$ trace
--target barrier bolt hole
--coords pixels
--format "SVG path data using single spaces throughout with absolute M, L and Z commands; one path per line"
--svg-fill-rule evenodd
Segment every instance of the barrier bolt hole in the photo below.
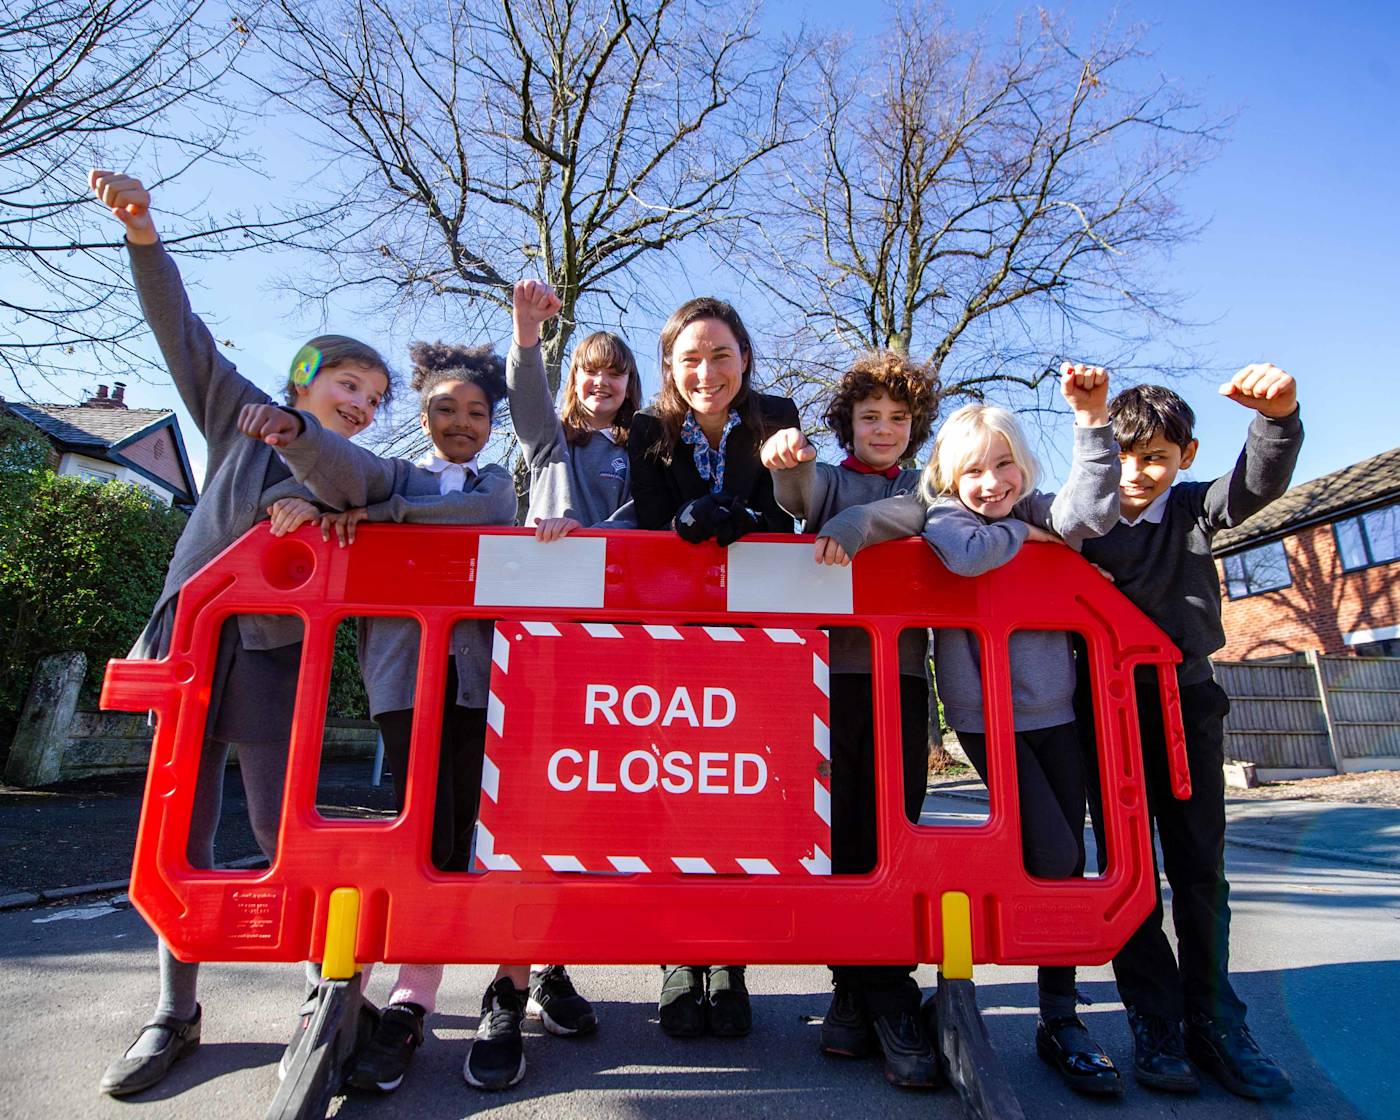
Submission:
M 262 574 L 269 585 L 281 591 L 290 591 L 300 587 L 310 579 L 316 564 L 315 555 L 307 544 L 299 540 L 284 539 L 277 545 L 267 550 L 262 561 Z

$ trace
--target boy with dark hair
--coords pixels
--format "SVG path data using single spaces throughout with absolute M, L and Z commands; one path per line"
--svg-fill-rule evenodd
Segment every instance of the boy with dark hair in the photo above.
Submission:
M 1152 384 L 1127 389 L 1109 404 L 1121 462 L 1121 521 L 1107 535 L 1084 541 L 1083 556 L 1107 572 L 1125 595 L 1167 633 L 1183 653 L 1177 676 L 1193 793 L 1185 802 L 1173 798 L 1167 771 L 1162 715 L 1154 671 L 1139 671 L 1137 686 L 1139 722 L 1151 814 L 1158 830 L 1178 938 L 1179 965 L 1165 934 L 1159 881 L 1156 908 L 1113 961 L 1116 980 L 1134 1034 L 1134 1072 L 1139 1083 L 1179 1093 L 1199 1090 L 1198 1065 L 1238 1095 L 1259 1099 L 1284 1097 L 1293 1090 L 1286 1074 L 1260 1050 L 1245 1024 L 1246 1007 L 1233 990 L 1228 977 L 1229 889 L 1224 873 L 1223 737 L 1229 699 L 1214 679 L 1208 656 L 1224 645 L 1219 582 L 1210 547 L 1214 533 L 1241 523 L 1287 491 L 1303 437 L 1293 378 L 1273 365 L 1257 364 L 1242 369 L 1219 392 L 1256 413 L 1234 470 L 1210 482 L 1176 482 L 1197 455 L 1193 412 L 1175 392 Z M 1093 741 L 1092 713 L 1078 721 L 1086 740 Z

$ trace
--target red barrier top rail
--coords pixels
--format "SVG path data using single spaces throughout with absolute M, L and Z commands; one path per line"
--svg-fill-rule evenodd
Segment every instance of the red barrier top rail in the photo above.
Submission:
M 181 590 L 170 655 L 158 661 L 112 661 L 101 705 L 158 713 L 130 892 L 133 902 L 182 958 L 201 960 L 320 960 L 332 889 L 354 887 L 361 897 L 354 956 L 359 961 L 636 963 L 696 959 L 775 963 L 938 961 L 945 953 L 940 897 L 962 891 L 970 899 L 972 957 L 982 963 L 1088 963 L 1109 959 L 1153 907 L 1153 868 L 1133 683 L 1135 667 L 1157 666 L 1176 794 L 1190 791 L 1173 666 L 1180 656 L 1164 635 L 1081 558 L 1063 547 L 1030 545 L 1010 564 L 973 580 L 951 575 L 920 541 L 894 542 L 866 550 L 846 569 L 817 567 L 810 538 L 758 536 L 728 548 L 689 545 L 670 534 L 631 531 L 585 532 L 542 546 L 525 530 L 362 526 L 353 548 L 322 542 L 313 527 L 279 539 L 256 527 L 209 564 Z M 462 617 L 551 621 L 786 627 L 856 626 L 871 636 L 875 688 L 878 867 L 870 874 L 817 879 L 805 876 L 572 875 L 542 869 L 468 875 L 439 872 L 428 861 L 441 708 L 451 627 Z M 266 871 L 210 871 L 189 867 L 186 845 L 219 632 L 224 619 L 240 613 L 286 613 L 303 619 L 304 642 L 277 859 Z M 1103 877 L 1053 882 L 1031 878 L 1023 868 L 1011 732 L 1008 637 L 1021 628 L 1080 633 L 1089 651 L 1109 860 Z M 422 627 L 416 712 L 405 811 L 392 821 L 327 820 L 314 805 L 335 629 L 346 616 L 415 617 Z M 988 821 L 976 827 L 917 827 L 902 815 L 899 753 L 898 634 L 907 627 L 963 627 L 978 635 L 983 656 L 992 809 Z

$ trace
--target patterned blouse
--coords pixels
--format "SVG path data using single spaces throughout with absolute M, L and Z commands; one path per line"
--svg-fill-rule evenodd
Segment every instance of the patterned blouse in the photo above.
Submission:
M 701 428 L 692 411 L 688 411 L 680 432 L 681 440 L 691 446 L 697 471 L 710 485 L 710 492 L 715 495 L 721 492 L 724 484 L 725 452 L 728 436 L 740 422 L 739 414 L 731 408 L 717 448 L 711 447 L 709 440 Z

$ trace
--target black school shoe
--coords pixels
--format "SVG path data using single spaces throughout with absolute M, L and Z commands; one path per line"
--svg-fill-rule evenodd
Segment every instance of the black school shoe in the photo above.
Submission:
M 521 1030 L 527 996 L 514 986 L 509 977 L 501 976 L 486 990 L 476 1034 L 467 1056 L 463 1071 L 465 1080 L 474 1087 L 489 1090 L 500 1090 L 516 1084 L 523 1078 L 526 1067 Z
M 101 1079 L 99 1090 L 113 1096 L 122 1096 L 138 1092 L 156 1084 L 164 1078 L 174 1062 L 194 1052 L 199 1047 L 203 1009 L 197 1003 L 194 1017 L 188 1021 L 166 1016 L 159 1016 L 142 1026 L 133 1045 L 148 1031 L 158 1029 L 167 1032 L 169 1036 L 164 1046 L 152 1054 L 131 1058 L 122 1055 L 109 1064 Z
M 549 1033 L 560 1036 L 576 1036 L 590 1033 L 596 1030 L 598 1022 L 590 1003 L 576 991 L 563 965 L 551 965 L 542 970 L 530 972 L 528 1011 L 539 1016 L 544 1027 Z
M 871 1014 L 871 1028 L 884 1056 L 884 1076 L 891 1084 L 905 1088 L 932 1089 L 940 1087 L 943 1083 L 938 1056 L 917 1012 L 908 1009 Z
M 1196 1065 L 1213 1076 L 1232 1092 L 1241 1097 L 1264 1100 L 1281 1098 L 1294 1092 L 1291 1082 L 1285 1072 L 1262 1051 L 1243 1022 L 1236 1023 L 1211 1019 L 1195 1014 L 1188 1016 L 1186 1027 L 1186 1051 Z
M 869 1053 L 872 1042 L 872 1031 L 869 1013 L 861 992 L 850 984 L 836 983 L 831 1002 L 823 1021 L 820 1038 L 821 1051 L 830 1055 L 862 1059 Z
M 671 1037 L 684 1038 L 698 1037 L 705 1032 L 705 968 L 701 966 L 663 966 L 663 983 L 659 1003 L 659 1018 L 661 1029 Z
M 399 1087 L 411 1062 L 414 1053 L 423 1041 L 425 1012 L 417 1004 L 392 1004 L 383 1009 L 373 1035 L 364 1049 L 355 1057 L 353 1067 L 346 1080 L 351 1087 L 364 1091 L 392 1092 Z
M 1181 1022 L 1137 1010 L 1129 1006 L 1127 1014 L 1134 1039 L 1134 1077 L 1141 1084 L 1150 1088 L 1179 1093 L 1194 1093 L 1200 1090 L 1199 1076 L 1188 1058 Z
M 744 977 L 745 965 L 710 966 L 707 977 L 706 1019 L 709 1032 L 716 1037 L 734 1038 L 746 1036 L 752 1029 L 752 1011 Z
M 1090 1036 L 1078 1016 L 1067 1016 L 1038 1021 L 1036 1033 L 1036 1050 L 1041 1059 L 1053 1067 L 1074 1091 L 1088 1095 L 1120 1095 L 1123 1090 L 1120 1076 L 1111 1059 Z

